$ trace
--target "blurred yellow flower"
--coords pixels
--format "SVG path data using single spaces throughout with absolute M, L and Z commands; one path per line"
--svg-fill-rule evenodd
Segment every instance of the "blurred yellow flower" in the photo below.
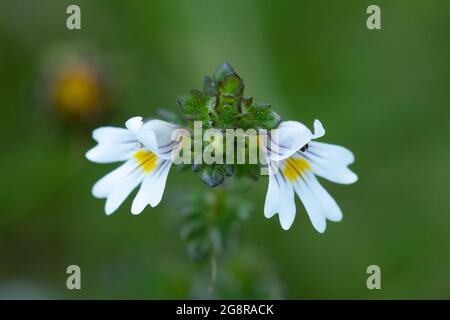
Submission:
M 51 93 L 51 100 L 55 108 L 67 117 L 72 118 L 86 120 L 90 120 L 97 117 L 105 112 L 106 106 L 105 91 L 100 77 L 94 67 L 82 62 L 79 62 L 56 71 L 52 84 Z

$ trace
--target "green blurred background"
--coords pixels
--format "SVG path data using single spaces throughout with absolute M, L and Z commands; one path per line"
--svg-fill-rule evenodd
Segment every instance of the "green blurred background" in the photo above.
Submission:
M 450 254 L 449 149 L 450 1 L 362 1 L 270 1 L 266 0 L 188 1 L 24 1 L 0 0 L 0 138 L 2 149 L 0 160 L 0 298 L 127 298 L 150 299 L 183 298 L 326 298 L 387 299 L 450 298 Z M 155 117 L 160 106 L 176 111 L 176 96 L 202 86 L 203 77 L 227 60 L 246 82 L 246 94 L 272 105 L 286 119 L 297 120 L 309 125 L 318 117 L 328 131 L 323 141 L 345 145 L 354 151 L 357 161 L 352 167 L 361 179 L 354 186 L 323 184 L 335 196 L 345 215 L 342 223 L 329 223 L 325 234 L 316 233 L 299 202 L 295 225 L 287 232 L 282 230 L 277 219 L 264 219 L 263 210 L 267 179 L 252 184 L 244 196 L 254 205 L 248 220 L 243 224 L 241 242 L 218 260 L 217 289 L 209 293 L 209 263 L 190 260 L 181 236 L 178 210 L 182 193 L 209 192 L 192 172 L 170 173 L 162 204 L 137 216 L 130 215 L 130 199 L 111 217 L 103 213 L 104 200 L 93 199 L 89 191 L 95 181 L 118 165 L 98 165 L 87 162 L 83 153 L 95 144 L 89 134 L 94 127 L 107 124 L 120 126 L 132 115 Z M 58 73 L 74 60 L 81 60 L 96 77 L 92 105 L 101 111 L 69 118 L 52 92 L 58 85 Z M 372 32 L 366 28 L 366 7 L 378 3 L 382 13 L 382 30 Z M 73 263 L 82 269 L 82 291 L 69 291 L 66 287 L 66 268 Z M 81 7 L 82 30 L 72 31 L 66 29 L 66 6 L 75 3 Z M 366 289 L 366 267 L 374 263 L 382 267 L 382 290 Z

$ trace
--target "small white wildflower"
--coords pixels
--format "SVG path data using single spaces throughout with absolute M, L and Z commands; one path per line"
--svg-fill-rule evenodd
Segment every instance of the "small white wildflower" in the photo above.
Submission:
M 290 228 L 294 220 L 296 212 L 295 199 L 295 193 L 299 196 L 305 208 L 314 227 L 318 232 L 323 233 L 326 227 L 326 219 L 339 222 L 342 218 L 342 213 L 335 201 L 317 180 L 316 175 L 336 183 L 345 184 L 350 184 L 357 181 L 357 175 L 347 167 L 354 162 L 354 156 L 351 151 L 341 146 L 312 141 L 323 136 L 326 132 L 319 120 L 314 121 L 314 134 L 304 125 L 295 121 L 282 122 L 278 127 L 278 139 L 271 139 L 270 134 L 267 140 L 267 146 L 275 144 L 276 148 L 271 149 L 267 147 L 265 152 L 269 170 L 269 184 L 265 202 L 264 215 L 269 218 L 278 213 L 281 226 L 286 230 Z
M 141 213 L 148 203 L 154 208 L 161 200 L 170 168 L 172 164 L 171 153 L 179 144 L 179 140 L 172 140 L 172 132 L 179 127 L 175 125 L 161 120 L 150 120 L 144 124 L 141 117 L 135 117 L 128 120 L 125 124 L 126 128 L 108 127 L 102 127 L 93 131 L 93 138 L 99 143 L 85 154 L 90 161 L 98 163 L 107 163 L 121 161 L 126 161 L 122 165 L 102 178 L 93 186 L 92 193 L 96 198 L 106 198 L 105 211 L 108 215 L 113 213 L 125 200 L 128 196 L 137 186 L 141 185 L 132 205 L 131 211 L 134 215 Z

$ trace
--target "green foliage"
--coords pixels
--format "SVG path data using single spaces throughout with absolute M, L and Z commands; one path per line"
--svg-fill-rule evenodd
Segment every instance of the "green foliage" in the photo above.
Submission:
M 212 78 L 215 83 L 217 83 L 221 81 L 227 77 L 227 76 L 236 74 L 233 68 L 227 63 L 225 63 L 221 65 L 214 71 Z
M 205 76 L 203 92 L 196 90 L 192 90 L 190 95 L 185 95 L 178 97 L 178 102 L 180 113 L 191 129 L 194 127 L 194 121 L 201 121 L 203 130 L 213 128 L 218 129 L 222 132 L 227 129 L 271 129 L 276 128 L 281 120 L 281 117 L 273 110 L 269 104 L 263 103 L 254 103 L 253 98 L 244 96 L 244 82 L 229 64 L 225 63 L 218 67 L 215 71 L 212 76 Z M 225 176 L 229 176 L 233 175 L 234 168 L 229 166 L 221 165 L 217 164 L 213 165 L 203 165 L 199 166 L 193 166 L 193 170 L 199 173 L 202 182 L 210 187 L 214 187 L 221 184 L 224 180 Z M 254 176 L 254 167 L 250 170 L 248 166 L 242 166 L 239 171 L 241 176 Z M 204 149 L 210 142 L 203 142 Z
M 188 123 L 192 123 L 195 121 L 201 121 L 203 128 L 211 128 L 209 116 L 209 107 L 211 103 L 212 98 L 205 95 L 200 91 L 196 90 L 192 90 L 191 95 L 179 96 L 177 101 L 179 108 L 181 114 Z
M 220 256 L 225 250 L 233 241 L 237 241 L 237 237 L 241 222 L 247 218 L 251 208 L 251 204 L 246 200 L 231 193 L 226 193 L 222 190 L 216 190 L 206 193 L 195 192 L 190 195 L 191 197 L 184 206 L 182 222 L 181 237 L 185 240 L 188 253 L 190 257 L 197 260 L 211 256 Z
M 225 173 L 225 171 L 223 165 L 217 164 L 214 164 L 210 165 L 206 165 L 202 166 L 201 171 L 201 181 L 210 187 L 214 187 L 222 183 L 224 179 Z
M 281 117 L 275 112 L 271 109 L 271 105 L 262 103 L 254 105 L 253 104 L 245 108 L 246 112 L 242 115 L 240 123 L 240 127 L 246 130 L 250 128 L 267 129 L 272 129 L 276 128 L 281 120 Z
M 231 252 L 225 255 L 217 261 L 218 269 L 216 290 L 205 290 L 211 281 L 206 270 L 200 274 L 199 272 L 192 283 L 192 293 L 194 299 L 248 299 L 248 297 L 252 297 L 256 299 L 284 299 L 284 287 L 272 262 L 265 254 L 263 254 L 258 246 L 249 246 L 242 243 Z
M 193 172 L 200 172 L 201 181 L 206 185 L 212 188 L 217 186 L 221 184 L 226 176 L 231 177 L 234 172 L 234 165 L 226 164 L 213 164 L 209 165 L 204 164 L 200 165 L 193 165 Z

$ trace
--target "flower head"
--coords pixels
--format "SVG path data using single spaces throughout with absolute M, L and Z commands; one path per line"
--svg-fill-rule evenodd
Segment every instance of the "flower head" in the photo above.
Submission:
M 212 77 L 206 77 L 203 91 L 193 89 L 189 94 L 181 96 L 177 99 L 183 127 L 161 120 L 153 120 L 143 123 L 141 116 L 132 118 L 125 123 L 126 128 L 103 127 L 93 131 L 93 137 L 99 144 L 87 152 L 86 156 L 89 160 L 100 163 L 124 161 L 121 166 L 104 177 L 94 185 L 92 192 L 95 197 L 106 198 L 105 212 L 111 215 L 137 186 L 141 185 L 131 207 L 132 214 L 139 214 L 148 204 L 154 207 L 161 201 L 169 171 L 172 165 L 189 164 L 194 172 L 199 174 L 202 182 L 211 188 L 216 187 L 224 182 L 224 178 L 232 176 L 258 178 L 255 169 L 262 169 L 261 174 L 269 173 L 269 183 L 265 203 L 264 214 L 268 219 L 278 213 L 281 226 L 286 230 L 291 227 L 296 214 L 295 193 L 300 198 L 315 229 L 320 232 L 325 232 L 326 220 L 337 221 L 342 220 L 342 212 L 333 198 L 319 183 L 317 175 L 335 183 L 348 184 L 357 182 L 357 176 L 348 167 L 354 160 L 353 153 L 344 147 L 315 141 L 326 134 L 320 121 L 315 120 L 313 131 L 298 121 L 281 121 L 281 117 L 268 104 L 255 102 L 244 96 L 244 82 L 227 63 L 216 70 Z M 207 129 L 203 135 L 202 128 Z
M 42 105 L 46 107 L 48 111 L 57 116 L 67 124 L 87 125 L 91 125 L 105 119 L 112 111 L 111 99 L 113 78 L 109 73 L 109 65 L 102 55 L 94 49 L 77 45 L 62 45 L 50 50 L 44 57 L 36 90 L 36 97 Z
M 135 188 L 140 185 L 140 189 L 134 199 L 131 210 L 133 214 L 139 214 L 149 204 L 154 208 L 161 200 L 169 171 L 172 164 L 170 157 L 172 151 L 180 143 L 171 139 L 172 133 L 178 126 L 161 120 L 150 120 L 144 124 L 141 117 L 135 117 L 128 120 L 125 124 L 126 128 L 108 127 L 102 127 L 93 131 L 93 138 L 99 143 L 85 154 L 90 161 L 101 163 L 125 161 L 122 165 L 99 180 L 94 186 L 92 190 L 93 195 L 98 198 L 106 198 L 105 211 L 108 215 L 115 211 Z
M 267 141 L 267 149 L 266 154 L 269 172 L 269 184 L 265 202 L 264 214 L 268 218 L 272 217 L 275 213 L 279 214 L 280 223 L 283 229 L 288 230 L 291 226 L 294 220 L 296 212 L 295 199 L 295 193 L 299 196 L 315 229 L 321 233 L 325 231 L 327 219 L 333 221 L 340 221 L 342 217 L 342 212 L 331 195 L 323 188 L 317 179 L 316 175 L 336 183 L 345 184 L 350 184 L 357 181 L 357 176 L 347 166 L 355 161 L 352 152 L 341 146 L 312 141 L 323 136 L 326 132 L 319 120 L 314 121 L 314 133 L 301 123 L 293 121 L 281 122 L 278 128 L 278 136 L 276 140 L 269 135 Z

